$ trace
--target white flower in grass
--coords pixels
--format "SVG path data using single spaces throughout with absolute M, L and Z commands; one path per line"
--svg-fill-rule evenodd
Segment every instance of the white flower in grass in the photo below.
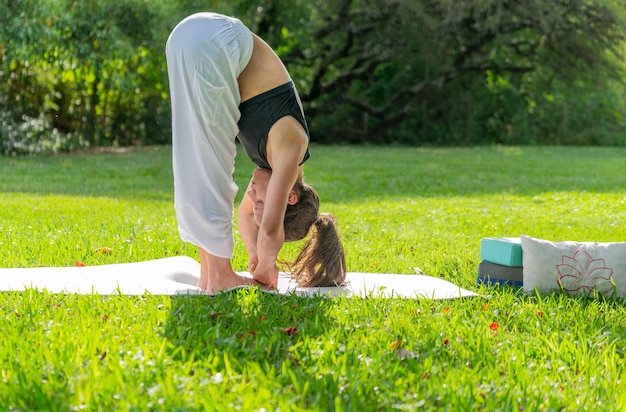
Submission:
M 212 383 L 217 384 L 219 384 L 223 382 L 223 377 L 221 373 L 219 372 L 209 378 L 212 380 Z

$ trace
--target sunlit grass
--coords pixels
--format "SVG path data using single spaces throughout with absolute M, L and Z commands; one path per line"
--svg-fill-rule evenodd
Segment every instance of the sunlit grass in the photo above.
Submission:
M 527 235 L 555 240 L 623 241 L 626 237 L 625 150 L 609 148 L 517 148 L 425 149 L 364 147 L 314 147 L 304 175 L 319 190 L 323 209 L 338 215 L 350 270 L 385 273 L 414 273 L 415 266 L 431 276 L 442 277 L 491 298 L 444 301 L 384 299 L 330 299 L 271 296 L 252 290 L 212 298 L 147 296 L 142 297 L 62 295 L 38 291 L 0 294 L 0 409 L 5 410 L 261 410 L 472 410 L 620 410 L 626 405 L 623 386 L 626 316 L 623 301 L 577 299 L 559 295 L 528 295 L 515 288 L 476 287 L 476 275 L 481 237 Z M 176 230 L 169 148 L 162 147 L 123 153 L 80 154 L 20 159 L 0 158 L 0 267 L 73 266 L 78 260 L 88 265 L 138 261 L 177 255 L 197 256 L 194 248 L 180 241 Z M 244 189 L 252 166 L 242 155 L 238 160 L 236 182 Z M 242 271 L 247 263 L 242 243 L 237 237 L 235 267 Z M 291 244 L 282 253 L 288 259 L 298 248 Z M 114 250 L 109 255 L 96 252 L 102 246 Z

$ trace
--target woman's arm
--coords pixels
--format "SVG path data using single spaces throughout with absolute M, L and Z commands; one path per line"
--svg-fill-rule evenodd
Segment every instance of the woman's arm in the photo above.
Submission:
M 238 228 L 239 232 L 249 256 L 248 269 L 251 274 L 255 270 L 258 262 L 257 247 L 258 226 L 254 219 L 254 204 L 248 195 L 245 193 L 238 209 Z
M 289 198 L 296 181 L 303 171 L 299 165 L 308 145 L 308 136 L 298 121 L 291 116 L 287 116 L 275 123 L 268 136 L 267 151 L 268 160 L 272 168 L 272 172 L 267 189 L 262 220 L 258 231 L 256 248 L 258 259 L 258 264 L 253 276 L 256 281 L 273 286 L 277 285 L 278 271 L 276 264 L 277 257 L 284 241 L 284 217 Z

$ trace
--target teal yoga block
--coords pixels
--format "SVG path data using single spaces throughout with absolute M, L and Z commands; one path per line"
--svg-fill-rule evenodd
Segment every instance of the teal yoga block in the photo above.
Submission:
M 501 265 L 512 267 L 523 267 L 521 240 L 520 238 L 513 238 L 507 237 L 505 238 L 483 238 L 481 241 L 481 247 L 480 254 L 481 260 Z

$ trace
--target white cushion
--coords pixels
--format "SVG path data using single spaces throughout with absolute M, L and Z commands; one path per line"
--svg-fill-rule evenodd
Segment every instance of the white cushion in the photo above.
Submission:
M 537 239 L 526 236 L 521 236 L 523 259 L 523 286 L 525 291 L 532 291 L 536 289 L 540 292 L 546 292 L 562 290 L 567 293 L 578 295 L 588 295 L 593 296 L 596 292 L 607 297 L 615 296 L 620 297 L 626 296 L 626 242 L 610 242 L 605 243 L 591 242 L 577 242 L 569 241 L 555 242 Z

